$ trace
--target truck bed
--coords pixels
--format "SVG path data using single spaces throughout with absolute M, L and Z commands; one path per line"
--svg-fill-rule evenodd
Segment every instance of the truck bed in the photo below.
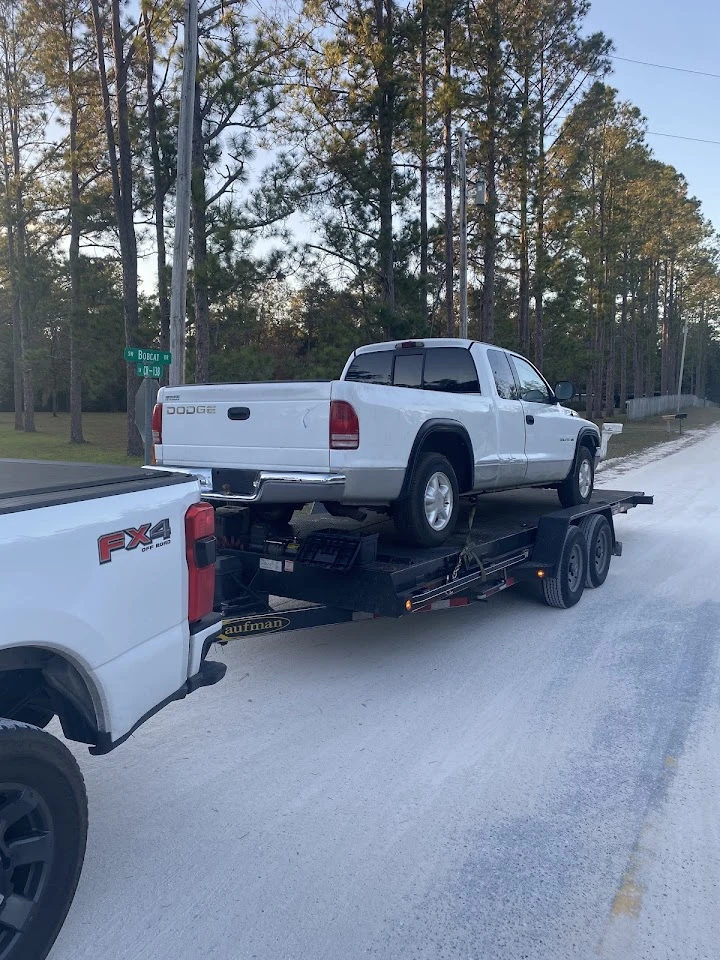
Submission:
M 188 476 L 167 474 L 136 467 L 48 461 L 0 459 L 0 515 L 47 506 L 93 499 L 112 495 L 188 482 Z

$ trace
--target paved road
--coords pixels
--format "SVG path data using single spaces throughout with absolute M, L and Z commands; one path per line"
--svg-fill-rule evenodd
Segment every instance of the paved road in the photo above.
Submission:
M 623 476 L 621 484 L 656 493 L 656 506 L 640 508 L 618 522 L 626 554 L 614 562 L 607 584 L 569 611 L 553 611 L 511 591 L 487 605 L 398 622 L 374 622 L 250 640 L 226 649 L 227 681 L 163 712 L 112 756 L 94 759 L 78 751 L 88 783 L 92 819 L 86 867 L 73 908 L 51 960 L 410 960 L 514 960 L 716 958 L 720 955 L 720 602 L 720 431 L 702 441 Z

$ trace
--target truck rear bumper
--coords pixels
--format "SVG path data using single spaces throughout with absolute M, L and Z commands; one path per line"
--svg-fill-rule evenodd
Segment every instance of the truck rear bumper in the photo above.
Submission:
M 218 490 L 214 488 L 213 469 L 204 467 L 195 467 L 157 466 L 150 469 L 171 473 L 190 474 L 197 477 L 200 483 L 201 495 L 204 500 L 213 502 L 247 504 L 261 503 L 276 504 L 302 504 L 316 501 L 331 502 L 344 500 L 346 477 L 341 474 L 329 474 L 265 470 L 257 472 L 249 490 L 245 492 L 233 492 L 232 489 Z
M 222 621 L 218 616 L 213 614 L 197 624 L 195 630 L 191 634 L 190 674 L 180 688 L 154 706 L 138 719 L 127 732 L 113 740 L 111 732 L 99 732 L 96 744 L 88 749 L 92 755 L 103 755 L 115 749 L 123 743 L 143 724 L 171 703 L 183 699 L 189 694 L 203 687 L 212 685 L 218 682 L 224 677 L 227 668 L 226 664 L 207 660 L 206 657 L 213 642 L 218 639 L 222 626 Z

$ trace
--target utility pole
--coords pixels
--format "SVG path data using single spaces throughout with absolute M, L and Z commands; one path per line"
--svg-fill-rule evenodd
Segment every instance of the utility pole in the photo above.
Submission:
M 465 131 L 460 129 L 458 133 L 459 143 L 459 164 L 460 198 L 459 212 L 460 224 L 460 262 L 459 279 L 460 283 L 459 296 L 460 326 L 460 338 L 467 339 L 468 333 L 468 285 L 467 280 L 468 262 L 467 239 L 467 183 L 466 160 Z
M 170 317 L 170 350 L 172 357 L 168 381 L 170 387 L 185 383 L 185 331 L 187 276 L 189 247 L 193 118 L 196 71 L 198 51 L 198 0 L 188 0 L 185 12 L 183 70 L 179 119 L 175 233 L 174 238 Z
M 679 376 L 677 396 L 677 413 L 680 413 L 681 401 L 681 394 L 684 371 L 688 330 L 688 321 L 686 320 L 684 325 L 683 338 L 683 343 Z

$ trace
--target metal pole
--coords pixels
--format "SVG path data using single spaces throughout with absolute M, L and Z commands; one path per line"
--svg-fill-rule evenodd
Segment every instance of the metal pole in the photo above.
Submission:
M 172 356 L 168 380 L 170 387 L 185 383 L 185 331 L 187 270 L 189 247 L 192 153 L 193 119 L 198 40 L 198 0 L 187 0 L 184 29 L 184 50 L 178 140 L 178 163 L 176 197 L 176 213 L 173 260 L 170 318 L 170 349 Z
M 459 296 L 460 326 L 460 338 L 467 339 L 468 334 L 468 304 L 467 299 L 468 295 L 467 282 L 468 259 L 467 242 L 467 183 L 466 162 L 465 131 L 461 129 L 458 134 L 459 140 L 459 160 L 460 202 L 459 212 L 460 222 L 460 262 L 459 279 L 460 283 Z
M 684 371 L 688 330 L 688 322 L 686 321 L 684 326 L 683 341 L 679 379 L 678 383 L 677 410 L 679 414 L 681 405 L 681 394 Z
M 154 403 L 153 402 L 153 392 L 150 379 L 144 379 L 145 395 L 144 426 L 144 461 L 146 465 L 151 464 L 152 458 L 152 416 Z

